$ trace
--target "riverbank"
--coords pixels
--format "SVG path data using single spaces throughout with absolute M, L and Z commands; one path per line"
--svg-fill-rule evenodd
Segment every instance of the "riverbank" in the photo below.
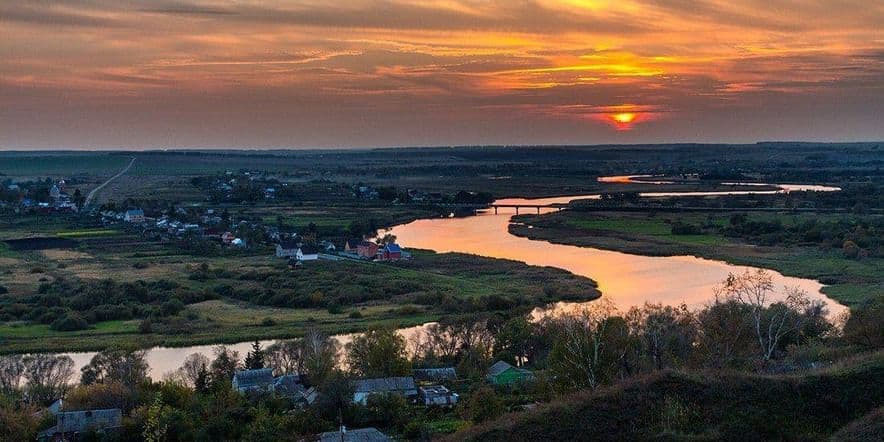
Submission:
M 884 275 L 879 271 L 884 265 L 882 258 L 869 257 L 858 259 L 847 258 L 840 247 L 827 249 L 801 244 L 760 245 L 717 233 L 730 222 L 730 214 L 714 213 L 658 213 L 565 211 L 541 215 L 522 215 L 514 218 L 508 229 L 511 234 L 530 239 L 583 247 L 590 247 L 648 256 L 679 256 L 686 255 L 718 260 L 733 264 L 773 269 L 785 275 L 818 280 L 827 286 L 821 289 L 826 295 L 848 306 L 855 306 L 884 293 Z M 749 220 L 796 225 L 812 220 L 819 222 L 840 220 L 845 217 L 855 219 L 855 215 L 838 215 L 774 213 L 748 215 Z M 690 227 L 678 233 L 672 232 L 675 224 L 682 226 L 707 226 L 694 230 Z
M 179 257 L 155 258 L 146 269 L 114 268 L 85 255 L 41 253 L 45 267 L 42 278 L 76 278 L 69 272 L 101 265 L 102 274 L 125 281 L 139 278 L 177 282 L 183 290 L 209 294 L 213 298 L 187 304 L 179 313 L 162 318 L 103 321 L 79 331 L 59 331 L 40 323 L 8 322 L 0 325 L 0 353 L 57 352 L 82 352 L 122 346 L 141 348 L 160 346 L 174 347 L 297 337 L 310 329 L 318 329 L 330 335 L 360 332 L 377 325 L 401 328 L 467 314 L 499 312 L 504 315 L 524 313 L 557 301 L 586 301 L 598 298 L 601 294 L 593 280 L 558 269 L 532 266 L 514 261 L 451 253 L 440 254 L 412 249 L 414 260 L 386 264 L 351 261 L 314 261 L 292 270 L 283 261 L 266 257 L 202 258 L 203 268 Z M 68 260 L 65 265 L 47 264 L 49 259 Z M 20 266 L 26 270 L 31 265 L 21 261 Z

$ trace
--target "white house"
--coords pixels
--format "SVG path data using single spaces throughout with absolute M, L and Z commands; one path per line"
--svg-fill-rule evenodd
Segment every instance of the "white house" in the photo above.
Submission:
M 277 244 L 276 249 L 276 257 L 285 258 L 291 258 L 296 257 L 300 249 L 300 242 L 293 240 L 282 240 Z
M 141 223 L 145 221 L 144 211 L 140 209 L 130 209 L 125 212 L 124 217 L 124 222 L 137 223 Z
M 300 247 L 299 247 L 296 253 L 296 259 L 299 261 L 310 261 L 319 259 L 318 250 L 314 247 L 305 245 Z

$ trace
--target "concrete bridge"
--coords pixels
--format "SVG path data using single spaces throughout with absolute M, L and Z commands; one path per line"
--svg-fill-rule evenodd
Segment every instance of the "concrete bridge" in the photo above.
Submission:
M 465 209 L 475 211 L 489 209 L 493 209 L 495 214 L 498 214 L 499 209 L 506 208 L 515 209 L 517 216 L 521 211 L 532 211 L 540 215 L 542 209 L 553 209 L 560 210 L 568 208 L 568 204 L 557 203 L 555 204 L 528 204 L 524 203 L 516 204 L 498 204 L 494 203 L 490 204 L 470 204 L 448 203 L 446 204 L 436 204 L 439 206 L 454 209 Z

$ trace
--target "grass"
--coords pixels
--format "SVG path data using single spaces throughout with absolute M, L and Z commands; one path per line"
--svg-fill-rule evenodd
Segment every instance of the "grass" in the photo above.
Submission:
M 75 238 L 98 237 L 119 235 L 121 232 L 115 229 L 102 229 L 98 228 L 96 229 L 87 229 L 68 231 L 64 231 L 56 232 L 55 236 L 66 238 Z
M 692 371 L 682 372 L 664 371 L 626 380 L 598 391 L 572 394 L 528 412 L 507 414 L 496 420 L 453 434 L 445 440 L 485 441 L 506 439 L 511 441 L 548 440 L 825 440 L 840 428 L 864 417 L 884 402 L 884 385 L 879 381 L 884 375 L 884 351 L 857 356 L 848 363 L 805 375 L 769 375 Z M 672 419 L 673 403 L 678 403 L 678 419 Z
M 566 211 L 539 216 L 525 215 L 517 219 L 526 225 L 514 224 L 509 227 L 512 234 L 559 243 L 598 248 L 652 256 L 690 255 L 721 260 L 734 264 L 773 269 L 786 275 L 819 280 L 827 285 L 822 291 L 834 299 L 848 306 L 856 305 L 883 294 L 884 276 L 880 269 L 884 267 L 884 259 L 874 258 L 855 260 L 844 257 L 840 250 L 824 250 L 814 246 L 759 247 L 713 233 L 694 235 L 675 235 L 671 233 L 671 223 L 677 221 L 694 225 L 724 225 L 730 217 L 717 213 L 670 213 L 653 215 L 630 212 L 587 212 Z M 752 220 L 778 220 L 785 224 L 802 223 L 817 216 L 809 213 L 796 214 L 752 213 Z M 820 218 L 839 219 L 845 215 L 823 214 Z

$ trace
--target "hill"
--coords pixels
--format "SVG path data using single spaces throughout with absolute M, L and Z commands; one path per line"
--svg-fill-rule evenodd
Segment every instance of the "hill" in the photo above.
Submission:
M 615 386 L 594 392 L 578 393 L 525 413 L 513 413 L 452 435 L 449 440 L 490 441 L 570 440 L 825 440 L 844 426 L 841 434 L 865 437 L 877 431 L 880 437 L 880 425 L 874 425 L 875 409 L 884 404 L 884 352 L 878 351 L 812 374 L 767 376 L 737 373 L 687 372 L 666 371 L 627 381 Z

